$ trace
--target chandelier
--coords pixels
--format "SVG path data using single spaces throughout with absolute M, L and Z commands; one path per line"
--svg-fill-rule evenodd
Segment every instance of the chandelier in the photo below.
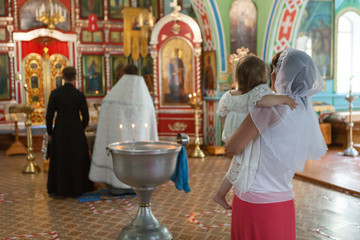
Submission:
M 65 9 L 60 5 L 56 3 L 52 3 L 52 0 L 49 0 L 49 4 L 48 8 L 45 8 L 45 4 L 43 2 L 40 7 L 41 8 L 39 8 L 35 10 L 36 20 L 43 23 L 45 25 L 52 31 L 55 29 L 55 25 L 59 23 L 64 22 L 66 19 L 66 13 L 67 15 L 66 9 Z

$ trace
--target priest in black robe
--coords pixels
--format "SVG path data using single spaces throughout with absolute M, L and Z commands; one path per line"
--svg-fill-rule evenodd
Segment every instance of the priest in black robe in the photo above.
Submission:
M 94 186 L 92 182 L 88 179 L 88 174 L 90 167 L 90 161 L 88 145 L 84 130 L 88 123 L 89 119 L 89 113 L 85 95 L 74 87 L 73 83 L 76 78 L 76 69 L 73 67 L 65 67 L 62 71 L 65 84 L 51 92 L 49 99 L 46 115 L 46 120 L 47 132 L 51 141 L 50 158 L 47 187 L 48 194 L 52 196 L 77 197 L 81 196 L 84 192 L 92 191 Z M 55 123 L 53 127 L 53 122 L 56 112 Z

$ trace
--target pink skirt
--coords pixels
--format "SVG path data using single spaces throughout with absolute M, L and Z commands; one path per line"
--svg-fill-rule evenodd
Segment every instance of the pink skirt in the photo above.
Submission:
M 251 203 L 243 201 L 234 195 L 232 207 L 231 237 L 231 240 L 296 240 L 296 234 L 295 211 L 294 200 L 274 203 L 260 204 Z

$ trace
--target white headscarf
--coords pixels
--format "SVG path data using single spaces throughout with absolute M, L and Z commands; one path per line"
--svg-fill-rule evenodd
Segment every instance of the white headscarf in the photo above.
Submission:
M 318 119 L 311 103 L 311 96 L 321 91 L 324 81 L 311 58 L 305 52 L 291 48 L 287 48 L 280 56 L 277 66 L 277 74 L 275 84 L 275 88 L 278 94 L 285 94 L 295 98 L 296 102 L 299 104 L 295 110 L 291 110 L 288 106 L 283 105 L 267 108 L 254 107 L 249 110 L 253 121 L 260 132 L 262 143 L 261 147 L 266 148 L 274 158 L 284 164 L 288 169 L 302 171 L 304 167 L 305 160 L 310 159 L 320 159 L 328 150 L 319 127 Z
M 306 98 L 312 96 L 321 91 L 324 81 L 311 57 L 305 52 L 288 47 L 280 56 L 276 66 L 276 75 L 275 88 L 278 94 L 284 94 L 292 96 L 298 96 L 303 98 L 303 102 L 306 102 Z

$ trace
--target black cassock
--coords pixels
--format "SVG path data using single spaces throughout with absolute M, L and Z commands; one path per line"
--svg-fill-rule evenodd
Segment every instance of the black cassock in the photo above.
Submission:
M 50 160 L 47 186 L 48 194 L 63 196 L 77 197 L 86 192 L 93 190 L 93 183 L 88 179 L 88 175 L 90 166 L 90 159 L 87 141 L 84 130 L 88 123 L 89 119 L 88 109 L 86 99 L 83 93 L 78 90 L 71 84 L 68 83 L 63 86 L 51 92 L 49 99 L 46 116 L 47 133 L 52 136 L 50 155 Z M 54 128 L 53 127 L 53 119 L 56 111 L 56 118 Z M 81 112 L 82 119 L 79 117 Z

